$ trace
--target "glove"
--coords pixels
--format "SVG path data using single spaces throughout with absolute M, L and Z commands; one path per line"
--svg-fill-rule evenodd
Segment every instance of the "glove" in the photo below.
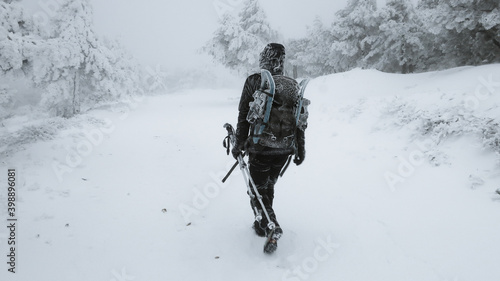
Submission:
M 297 166 L 301 164 L 304 161 L 305 157 L 305 134 L 304 130 L 298 129 L 296 132 L 297 146 L 297 150 L 295 154 L 294 162 Z
M 231 152 L 234 158 L 237 159 L 239 155 L 243 154 L 242 153 L 242 145 L 238 144 L 237 144 L 232 148 Z
M 299 146 L 296 154 L 295 155 L 294 159 L 294 163 L 298 166 L 302 164 L 305 158 L 305 148 L 300 146 Z

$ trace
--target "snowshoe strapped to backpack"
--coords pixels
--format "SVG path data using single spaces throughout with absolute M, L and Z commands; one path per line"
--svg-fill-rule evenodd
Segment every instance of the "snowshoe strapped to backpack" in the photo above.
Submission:
M 294 79 L 281 75 L 271 76 L 268 71 L 262 70 L 261 77 L 262 79 L 261 88 L 254 93 L 254 101 L 250 103 L 250 109 L 247 117 L 247 121 L 252 124 L 252 144 L 275 149 L 289 150 L 293 150 L 295 141 L 295 132 L 297 128 L 304 130 L 307 126 L 307 119 L 308 115 L 307 108 L 310 102 L 303 98 L 304 89 L 307 85 L 308 80 L 304 80 L 300 85 Z

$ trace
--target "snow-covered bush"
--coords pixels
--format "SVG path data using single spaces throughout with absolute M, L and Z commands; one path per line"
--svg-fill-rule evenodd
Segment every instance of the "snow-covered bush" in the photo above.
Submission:
M 420 118 L 420 114 L 417 110 L 416 106 L 410 102 L 398 96 L 397 96 L 388 102 L 386 104 L 382 109 L 382 113 L 388 116 L 393 124 L 399 127 L 405 126 L 411 123 Z
M 414 138 L 418 139 L 423 137 L 432 140 L 433 145 L 437 146 L 452 137 L 465 136 L 471 136 L 476 138 L 481 144 L 484 149 L 488 149 L 497 154 L 500 161 L 500 119 L 491 117 L 479 116 L 476 112 L 467 110 L 462 103 L 453 97 L 449 97 L 446 104 L 441 101 L 439 106 L 432 107 L 428 106 L 417 106 L 414 101 L 407 99 L 395 98 L 382 109 L 383 117 L 391 119 L 391 124 L 397 127 L 409 127 L 414 133 Z M 436 150 L 436 147 L 430 148 Z
M 62 122 L 56 118 L 51 120 L 43 121 L 36 122 L 28 125 L 22 126 L 18 129 L 6 131 L 0 131 L 0 156 L 8 156 L 11 154 L 23 149 L 24 145 L 37 142 L 38 141 L 45 141 L 53 139 L 59 130 L 64 127 Z
M 483 120 L 483 125 L 480 130 L 481 135 L 481 139 L 484 146 L 492 149 L 498 153 L 500 156 L 500 125 L 498 120 L 490 119 L 486 119 L 488 120 Z

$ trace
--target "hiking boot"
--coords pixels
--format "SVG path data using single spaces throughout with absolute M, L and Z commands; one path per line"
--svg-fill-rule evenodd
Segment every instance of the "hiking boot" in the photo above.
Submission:
M 254 223 L 252 227 L 255 231 L 256 234 L 260 237 L 265 237 L 266 235 L 266 227 L 262 228 L 259 222 L 258 221 L 254 221 Z
M 282 229 L 278 226 L 270 232 L 267 238 L 266 242 L 264 246 L 264 252 L 268 254 L 270 254 L 276 251 L 277 247 L 277 242 L 281 237 L 283 233 Z

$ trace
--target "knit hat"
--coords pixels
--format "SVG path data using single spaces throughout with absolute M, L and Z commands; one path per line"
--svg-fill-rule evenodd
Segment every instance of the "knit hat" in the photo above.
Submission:
M 285 54 L 285 48 L 282 44 L 276 43 L 269 43 L 260 54 L 260 58 L 259 63 L 261 69 L 265 69 L 271 72 L 272 75 L 282 75 L 284 66 Z

